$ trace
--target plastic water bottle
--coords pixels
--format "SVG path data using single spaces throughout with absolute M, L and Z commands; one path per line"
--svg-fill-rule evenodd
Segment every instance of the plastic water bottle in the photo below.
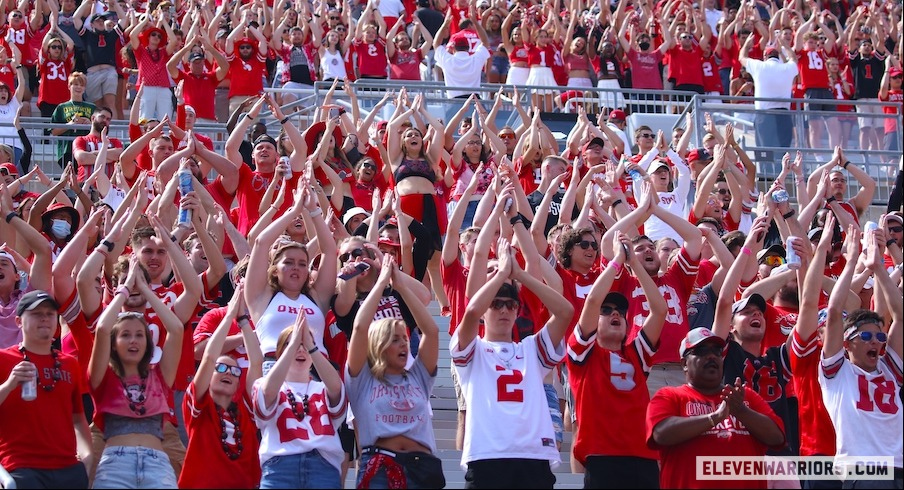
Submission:
M 23 401 L 32 401 L 36 399 L 37 395 L 37 377 L 30 380 L 22 383 L 21 384 L 21 396 Z
M 286 166 L 286 170 L 284 174 L 284 179 L 288 181 L 292 179 L 293 176 L 290 163 L 290 160 L 288 156 L 281 156 L 279 162 Z
M 193 187 L 192 174 L 187 170 L 183 170 L 178 173 L 178 183 L 181 196 L 184 197 L 189 193 L 193 191 Z M 178 226 L 187 227 L 191 226 L 191 210 L 184 208 L 180 206 L 178 218 Z
M 788 202 L 789 196 L 786 190 L 782 189 L 775 190 L 772 195 L 772 198 L 775 203 L 781 203 Z
M 795 237 L 789 236 L 786 241 L 786 263 L 789 269 L 796 270 L 801 267 L 801 260 L 799 256 L 794 249 L 793 245 Z
M 876 222 L 872 221 L 868 221 L 865 223 L 864 230 L 864 234 L 868 233 L 877 229 L 878 228 L 878 224 Z
M 643 178 L 642 174 L 637 170 L 633 168 L 628 171 L 628 172 L 633 182 L 640 182 L 644 179 Z

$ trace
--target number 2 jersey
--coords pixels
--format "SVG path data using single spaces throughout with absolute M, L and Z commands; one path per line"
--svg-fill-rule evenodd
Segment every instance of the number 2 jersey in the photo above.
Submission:
M 867 372 L 854 365 L 845 356 L 845 350 L 841 349 L 834 355 L 828 358 L 823 357 L 819 371 L 819 382 L 822 389 L 822 397 L 836 432 L 836 456 L 894 456 L 894 467 L 904 467 L 904 439 L 900 436 L 904 430 L 904 413 L 899 393 L 902 385 L 902 358 L 895 352 L 886 346 L 886 353 L 880 357 L 876 371 Z
M 564 359 L 564 342 L 554 346 L 546 325 L 537 334 L 526 337 L 522 342 L 493 342 L 477 337 L 463 349 L 459 349 L 458 330 L 451 337 L 450 350 L 454 368 L 458 374 L 468 409 L 461 466 L 466 470 L 468 462 L 491 459 L 546 459 L 555 467 L 560 461 L 556 440 L 542 379 Z

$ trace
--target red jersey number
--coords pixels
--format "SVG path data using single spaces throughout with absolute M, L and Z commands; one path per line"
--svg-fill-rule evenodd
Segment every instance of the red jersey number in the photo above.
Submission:
M 858 385 L 859 397 L 856 407 L 860 410 L 871 412 L 877 409 L 882 413 L 891 414 L 895 414 L 898 410 L 898 406 L 895 399 L 895 385 L 892 381 L 879 378 L 875 378 L 869 381 L 864 375 L 858 375 Z M 875 385 L 872 394 L 870 394 L 870 384 Z
M 497 400 L 500 402 L 516 402 L 520 403 L 524 401 L 523 389 L 510 389 L 510 385 L 519 385 L 523 380 L 523 374 L 517 370 L 512 370 L 511 374 L 502 374 L 497 379 Z M 504 370 L 499 365 L 496 370 Z

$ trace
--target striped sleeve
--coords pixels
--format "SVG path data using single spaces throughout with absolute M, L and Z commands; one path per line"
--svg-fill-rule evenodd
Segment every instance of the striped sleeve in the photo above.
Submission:
M 580 325 L 576 325 L 569 336 L 567 346 L 567 354 L 572 363 L 576 365 L 583 365 L 591 352 L 596 342 L 597 334 L 595 329 L 588 339 L 583 339 Z
M 559 345 L 554 345 L 549 335 L 548 326 L 544 326 L 538 333 L 532 336 L 537 345 L 537 355 L 541 365 L 545 368 L 552 370 L 564 359 L 565 353 L 564 342 L 560 341 Z
M 657 350 L 651 345 L 649 340 L 643 330 L 640 330 L 632 342 L 632 345 L 638 356 L 644 373 L 649 373 L 652 365 L 652 359 Z
M 348 404 L 347 403 L 347 396 L 344 383 L 340 383 L 340 396 L 338 402 L 333 406 L 328 406 L 330 417 L 334 420 L 342 420 L 345 418 Z M 330 400 L 328 396 L 326 400 Z
M 904 373 L 902 373 L 902 358 L 892 349 L 886 347 L 886 352 L 882 359 L 883 364 L 887 367 L 889 372 L 892 374 L 894 379 L 898 386 L 902 386 L 902 381 L 904 381 Z
M 201 415 L 201 411 L 198 407 L 196 401 L 195 385 L 192 381 L 189 386 L 185 393 L 184 403 L 186 407 L 188 407 L 192 417 L 195 418 L 199 417 Z
M 832 379 L 838 374 L 845 360 L 844 349 L 839 349 L 839 351 L 834 355 L 828 358 L 821 358 L 820 367 L 822 375 L 827 379 Z
M 259 422 L 264 422 L 271 420 L 276 415 L 278 407 L 284 395 L 281 389 L 276 402 L 272 407 L 266 407 L 263 390 L 263 383 L 266 377 L 262 377 L 255 382 L 253 388 L 253 406 L 255 419 Z M 259 428 L 262 424 L 258 423 Z
M 691 259 L 688 253 L 684 247 L 682 247 L 678 256 L 677 262 L 682 272 L 691 277 L 691 283 L 698 272 L 699 262 L 699 258 L 696 260 Z
M 793 329 L 792 334 L 791 350 L 793 355 L 798 358 L 804 358 L 816 352 L 819 348 L 818 335 L 818 331 L 814 331 L 811 335 L 809 339 L 803 339 L 798 333 L 797 329 Z
M 450 340 L 450 345 L 449 349 L 453 363 L 456 367 L 462 368 L 470 365 L 474 358 L 478 338 L 476 335 L 471 343 L 463 349 L 459 349 L 458 330 L 456 330 L 453 334 Z
M 783 379 L 788 383 L 792 378 L 792 372 L 787 344 L 782 344 L 780 347 L 780 352 L 779 356 L 781 364 L 782 374 Z

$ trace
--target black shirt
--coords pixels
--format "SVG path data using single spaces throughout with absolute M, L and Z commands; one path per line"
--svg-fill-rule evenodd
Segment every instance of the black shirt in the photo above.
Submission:
M 849 53 L 850 65 L 854 78 L 854 99 L 877 99 L 882 78 L 885 72 L 885 56 L 880 56 L 875 50 L 870 57 L 864 59 L 858 51 Z
M 89 30 L 84 26 L 80 34 L 85 46 L 87 61 L 86 66 L 90 67 L 107 64 L 116 67 L 116 41 L 122 39 L 118 30 L 97 32 Z

